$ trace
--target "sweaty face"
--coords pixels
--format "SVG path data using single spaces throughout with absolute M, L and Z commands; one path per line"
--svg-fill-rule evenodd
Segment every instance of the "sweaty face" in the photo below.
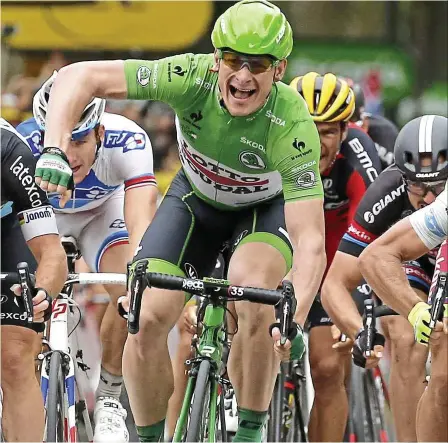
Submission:
M 322 122 L 316 122 L 316 124 L 319 134 L 321 146 L 321 154 L 319 166 L 320 173 L 322 173 L 326 170 L 333 164 L 340 149 L 341 144 L 347 135 L 347 129 L 344 130 L 340 122 L 334 122 L 330 123 Z
M 218 66 L 218 82 L 224 104 L 229 112 L 232 116 L 246 116 L 252 114 L 263 106 L 272 88 L 273 82 L 280 80 L 283 76 L 286 61 L 282 61 L 278 67 L 273 66 L 264 72 L 257 73 L 251 72 L 260 68 L 262 60 L 257 60 L 257 56 L 252 59 L 250 56 L 245 56 L 238 59 L 234 58 L 226 63 L 225 59 L 216 59 Z M 245 64 L 244 60 L 249 60 Z
M 71 140 L 66 155 L 67 153 L 68 160 L 73 173 L 73 177 L 75 185 L 81 182 L 88 174 L 95 160 L 95 156 L 97 145 L 97 138 L 96 131 L 92 130 L 87 135 L 80 139 L 76 140 Z M 104 132 L 104 128 L 102 125 L 100 128 L 98 137 Z

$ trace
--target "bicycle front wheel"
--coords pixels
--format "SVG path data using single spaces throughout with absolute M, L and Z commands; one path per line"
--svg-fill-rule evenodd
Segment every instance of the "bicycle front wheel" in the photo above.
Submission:
M 188 429 L 186 441 L 189 442 L 199 442 L 203 441 L 207 431 L 208 412 L 210 405 L 210 392 L 211 388 L 210 373 L 210 360 L 203 360 L 200 364 L 195 386 Z
M 46 421 L 47 438 L 46 441 L 47 443 L 67 441 L 67 436 L 64 431 L 65 425 L 65 406 L 64 401 L 65 383 L 65 379 L 63 374 L 61 353 L 57 352 L 53 352 L 50 358 L 49 383 L 46 408 L 47 412 Z

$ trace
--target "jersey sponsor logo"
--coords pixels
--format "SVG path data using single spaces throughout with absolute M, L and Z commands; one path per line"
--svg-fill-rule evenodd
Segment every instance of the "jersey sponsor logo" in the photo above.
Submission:
M 243 136 L 239 139 L 241 143 L 249 145 L 249 146 L 260 150 L 263 152 L 265 152 L 265 147 L 262 145 L 256 142 L 252 141 L 247 138 Z
M 304 142 L 302 141 L 299 142 L 297 138 L 294 138 L 294 140 L 292 144 L 292 146 L 296 149 L 300 151 L 302 151 L 303 148 L 304 150 L 306 146 Z
M 42 201 L 41 201 L 37 186 L 35 183 L 34 179 L 29 172 L 29 168 L 27 167 L 21 162 L 22 156 L 20 155 L 14 162 L 11 166 L 10 170 L 20 181 L 25 190 L 27 191 L 28 197 L 32 207 L 34 208 L 42 205 Z
M 27 313 L 25 312 L 21 314 L 17 313 L 3 312 L 1 312 L 0 317 L 3 320 L 18 320 L 25 321 L 27 318 Z
M 34 156 L 36 157 L 40 156 L 42 147 L 42 135 L 41 131 L 37 130 L 36 130 L 32 132 L 26 137 L 26 141 L 28 145 L 29 145 Z
M 429 286 L 431 283 L 431 281 L 429 277 L 426 273 L 421 267 L 417 266 L 410 265 L 409 263 L 405 263 L 404 262 L 403 267 L 407 276 L 410 276 L 415 277 L 423 281 Z
M 286 121 L 276 116 L 272 113 L 272 110 L 268 110 L 265 115 L 269 118 L 271 122 L 280 126 L 285 126 Z
M 141 150 L 145 149 L 146 145 L 146 138 L 144 133 L 138 133 L 129 131 L 111 130 L 106 130 L 105 137 L 104 147 L 108 149 L 119 148 L 123 148 L 123 153 L 135 150 Z
M 125 221 L 122 219 L 116 219 L 110 224 L 109 228 L 120 229 L 122 229 L 126 227 Z
M 9 298 L 5 295 L 1 295 L 0 301 L 0 305 L 1 304 L 5 303 L 8 299 Z
M 348 231 L 350 235 L 354 238 L 359 240 L 365 243 L 371 243 L 372 241 L 372 237 L 364 231 L 358 227 L 357 227 L 353 225 L 355 224 L 351 223 L 348 228 Z
M 151 74 L 151 69 L 146 66 L 140 66 L 137 71 L 137 80 L 139 84 L 143 87 L 149 86 L 148 85 L 150 80 Z
M 85 198 L 93 200 L 94 200 L 103 198 L 104 196 L 109 194 L 110 190 L 108 190 L 98 187 L 93 187 L 89 189 L 79 189 L 80 192 L 81 190 L 81 195 L 77 195 L 79 194 L 78 190 L 76 190 L 76 198 L 81 197 L 79 198 L 83 198 L 83 193 Z
M 356 288 L 358 292 L 362 294 L 367 296 L 371 294 L 372 293 L 372 289 L 370 285 L 366 283 L 365 283 L 361 285 L 360 285 Z
M 316 183 L 316 176 L 314 172 L 315 171 L 304 171 L 296 178 L 296 182 L 300 190 L 304 188 L 307 189 L 314 187 Z
M 330 178 L 323 178 L 322 181 L 324 190 L 328 190 L 332 188 L 333 184 L 333 180 Z
M 433 208 L 430 208 L 428 212 L 425 215 L 424 219 L 425 225 L 429 230 L 431 232 L 437 236 L 437 237 L 441 237 L 443 238 L 446 234 L 443 229 L 440 225 L 435 215 Z
M 171 82 L 172 80 L 172 73 L 182 77 L 187 73 L 187 70 L 185 70 L 179 65 L 175 65 L 173 70 L 172 68 L 172 62 L 168 63 L 167 70 L 168 82 Z
M 383 209 L 397 198 L 401 196 L 405 191 L 405 185 L 403 184 L 398 187 L 398 188 L 394 190 L 372 206 L 372 211 L 366 211 L 364 214 L 364 220 L 370 224 L 374 222 L 375 218 Z
M 314 159 L 313 161 L 305 163 L 296 167 L 292 169 L 292 172 L 299 172 L 309 167 L 313 167 L 311 166 L 316 165 L 316 161 Z
M 22 212 L 19 216 L 19 221 L 20 225 L 27 224 L 36 220 L 54 217 L 54 213 L 52 208 L 48 206 L 44 208 L 39 208 L 33 211 L 26 212 L 26 211 Z
M 180 144 L 180 158 L 184 166 L 198 176 L 204 183 L 213 185 L 214 188 L 220 191 L 238 194 L 248 194 L 267 191 L 268 187 L 263 185 L 269 185 L 269 179 L 265 179 L 252 175 L 243 175 L 223 166 L 208 161 L 196 152 L 190 152 L 186 143 L 183 139 Z
M 156 89 L 157 85 L 157 81 L 158 71 L 159 64 L 157 62 L 154 66 L 154 68 L 152 84 L 153 89 Z
M 202 88 L 206 89 L 207 90 L 211 90 L 213 86 L 214 85 L 210 82 L 206 82 L 203 78 L 199 77 L 198 76 L 195 80 L 195 84 Z
M 365 169 L 370 181 L 373 182 L 378 175 L 378 173 L 374 167 L 371 159 L 364 147 L 361 143 L 358 138 L 354 138 L 348 142 L 349 145 L 353 151 L 356 155 L 364 169 Z
M 197 122 L 203 119 L 203 116 L 201 110 L 199 110 L 198 113 L 196 113 L 194 112 L 190 114 L 190 117 L 193 122 Z
M 261 170 L 266 168 L 266 166 L 264 162 L 261 157 L 257 154 L 250 151 L 242 151 L 239 157 L 240 162 L 245 166 L 251 169 L 257 169 Z
M 18 218 L 24 239 L 28 242 L 30 240 L 38 236 L 52 234 L 58 234 L 56 219 L 52 206 L 45 206 L 43 207 L 37 208 L 24 211 L 18 214 Z
M 378 153 L 378 155 L 382 161 L 386 163 L 388 166 L 392 164 L 394 160 L 394 153 L 392 152 L 388 152 L 386 148 L 379 144 L 375 142 L 375 146 Z

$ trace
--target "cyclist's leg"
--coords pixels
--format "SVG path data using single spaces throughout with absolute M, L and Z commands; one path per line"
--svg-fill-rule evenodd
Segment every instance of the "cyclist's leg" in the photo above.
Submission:
M 18 305 L 14 301 L 16 296 L 7 288 L 2 286 L 1 303 L 2 318 L 1 323 L 1 385 L 3 392 L 3 405 L 2 430 L 6 440 L 11 442 L 28 441 L 42 441 L 44 430 L 44 408 L 43 399 L 35 373 L 34 359 L 40 348 L 41 341 L 37 333 L 33 330 L 24 326 L 24 310 L 21 300 L 16 299 Z M 14 271 L 18 262 L 25 261 L 29 264 L 31 272 L 35 271 L 36 263 L 23 238 L 18 222 L 14 221 L 10 225 L 2 218 L 2 270 L 9 271 Z
M 167 340 L 168 334 L 179 318 L 185 302 L 185 293 L 178 291 L 169 291 L 153 288 L 146 290 L 142 300 L 140 320 L 140 330 L 138 334 L 128 336 L 123 359 L 123 370 L 132 411 L 140 438 L 147 441 L 158 440 L 163 430 L 167 409 L 168 401 L 173 391 L 173 382 L 172 367 L 168 351 Z M 141 249 L 135 258 L 135 262 L 149 257 L 149 270 L 176 275 L 185 275 L 186 268 L 193 268 L 199 277 L 212 270 L 219 248 L 231 226 L 226 215 L 205 204 L 195 196 L 185 178 L 180 173 L 171 186 L 141 242 Z
M 331 331 L 332 323 L 317 297 L 312 306 L 308 317 L 309 327 L 309 354 L 311 374 L 315 393 L 315 398 L 311 412 L 309 430 L 309 441 L 342 441 L 346 425 L 348 410 L 348 400 L 345 385 L 345 368 L 351 359 L 350 348 L 344 353 L 331 349 L 334 342 Z
M 105 289 L 109 295 L 108 305 L 101 321 L 100 332 L 100 339 L 102 350 L 101 366 L 99 383 L 95 393 L 96 398 L 95 415 L 95 441 L 108 441 L 112 438 L 116 441 L 128 441 L 128 433 L 125 422 L 126 414 L 119 400 L 122 390 L 123 379 L 122 372 L 122 359 L 124 346 L 127 335 L 126 321 L 118 315 L 117 302 L 119 297 L 126 294 L 126 287 L 118 285 L 104 285 Z M 79 238 L 79 245 L 84 258 L 89 268 L 95 272 L 126 273 L 127 263 L 131 255 L 128 242 L 128 234 L 125 226 L 123 213 L 124 199 L 124 191 L 118 191 L 98 207 L 88 211 L 94 216 L 84 228 Z M 114 422 L 114 426 L 110 426 L 109 422 Z
M 448 441 L 448 373 L 448 335 L 439 332 L 432 334 L 438 336 L 438 340 L 433 339 L 437 337 L 431 337 L 430 347 L 431 355 L 431 376 L 427 387 L 419 403 L 417 413 L 417 433 L 418 441 Z M 443 263 L 447 260 L 448 253 L 448 242 L 446 239 L 440 247 L 437 256 L 436 261 L 442 272 L 447 265 Z M 438 276 L 434 271 L 432 289 L 428 298 L 428 303 L 432 305 L 432 298 L 435 294 L 435 284 L 437 284 Z
M 448 441 L 448 377 L 447 373 L 448 363 L 448 336 L 443 333 L 439 333 L 440 337 L 436 345 L 431 345 L 431 376 L 427 387 L 422 396 L 418 405 L 417 414 L 417 435 L 418 441 L 437 441 L 444 442 Z
M 229 376 L 234 387 L 239 408 L 239 427 L 234 441 L 260 441 L 262 428 L 265 421 L 279 365 L 279 361 L 274 354 L 272 340 L 269 334 L 269 326 L 275 319 L 274 307 L 246 302 L 237 302 L 235 306 L 238 319 L 238 332 L 233 338 L 228 367 Z M 233 284 L 275 289 L 290 268 L 292 259 L 292 249 L 285 231 L 283 199 L 278 198 L 253 210 L 242 222 L 235 232 L 237 245 L 230 261 L 228 277 Z
M 188 380 L 188 375 L 186 370 L 185 361 L 192 357 L 191 340 L 193 336 L 194 332 L 186 323 L 184 318 L 188 311 L 195 308 L 196 300 L 192 299 L 186 305 L 177 323 L 177 327 L 179 336 L 176 353 L 172 361 L 174 382 L 174 391 L 169 401 L 167 415 L 167 426 L 168 440 L 172 439 L 175 429 L 176 423 L 180 413 L 183 401 Z
M 416 441 L 416 415 L 417 405 L 424 391 L 425 385 L 425 365 L 429 349 L 415 342 L 413 329 L 406 318 L 399 316 L 389 316 L 381 320 L 386 338 L 390 340 L 391 357 L 390 378 L 390 401 L 396 429 L 397 441 Z M 420 266 L 422 261 L 405 264 L 410 284 L 421 299 L 426 300 L 430 282 L 424 266 Z

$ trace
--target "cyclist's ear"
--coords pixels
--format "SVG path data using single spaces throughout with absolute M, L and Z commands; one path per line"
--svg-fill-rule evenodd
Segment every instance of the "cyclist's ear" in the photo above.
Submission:
M 274 78 L 274 82 L 276 82 L 281 81 L 285 73 L 287 65 L 287 60 L 285 59 L 283 60 L 281 60 L 279 64 L 275 68 Z
M 217 73 L 219 70 L 219 60 L 217 50 L 215 50 L 214 55 L 214 64 L 210 70 L 212 72 L 213 72 Z

